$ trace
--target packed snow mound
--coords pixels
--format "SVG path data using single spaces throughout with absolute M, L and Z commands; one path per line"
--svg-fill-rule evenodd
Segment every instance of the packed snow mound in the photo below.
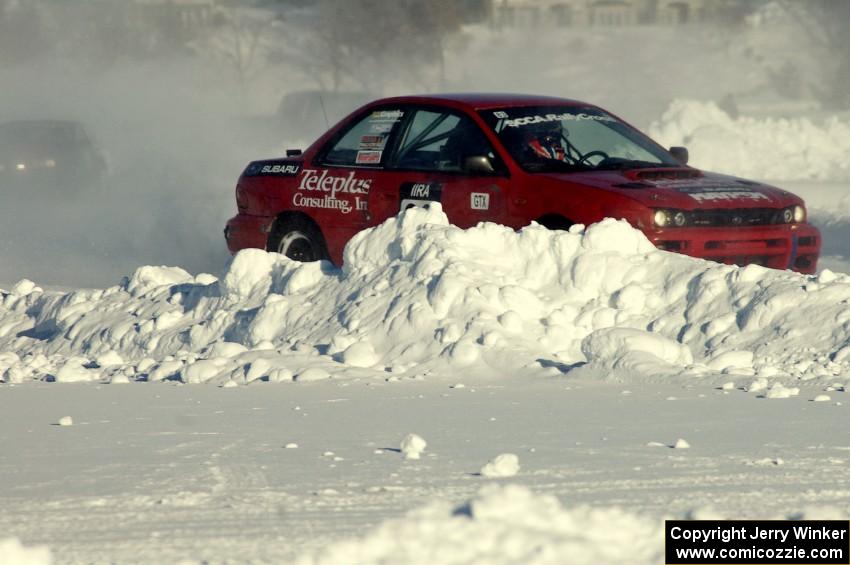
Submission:
M 17 538 L 0 539 L 0 563 L 7 565 L 49 565 L 53 562 L 50 550 L 46 546 L 24 547 Z
M 484 477 L 493 478 L 513 477 L 519 472 L 520 466 L 518 457 L 514 454 L 504 453 L 497 456 L 481 468 L 480 475 Z
M 383 563 L 413 565 L 486 563 L 491 564 L 551 564 L 596 565 L 629 563 L 634 565 L 663 563 L 663 539 L 660 521 L 648 519 L 619 509 L 564 508 L 555 497 L 536 495 L 521 486 L 488 487 L 468 503 L 455 507 L 442 503 L 431 505 L 400 519 L 389 521 L 362 539 L 335 543 L 316 555 L 305 556 L 295 562 L 299 565 L 349 563 L 361 565 Z
M 648 134 L 664 146 L 688 146 L 692 165 L 702 169 L 757 179 L 808 180 L 850 180 L 850 123 L 833 116 L 819 124 L 805 117 L 790 119 L 758 119 L 744 116 L 732 118 L 715 103 L 690 100 L 675 100 L 659 120 L 651 124 Z
M 437 204 L 429 210 L 412 209 L 356 236 L 345 249 L 345 266 L 340 270 L 327 263 L 298 263 L 274 253 L 251 249 L 238 253 L 220 279 L 204 274 L 194 277 L 180 268 L 143 267 L 116 287 L 51 294 L 26 283 L 0 295 L 0 379 L 12 383 L 30 380 L 115 382 L 172 380 L 233 386 L 258 381 L 304 382 L 351 376 L 421 376 L 447 369 L 482 376 L 511 374 L 521 369 L 530 374 L 578 374 L 625 379 L 687 377 L 724 374 L 758 378 L 833 379 L 850 373 L 850 277 L 825 271 L 815 278 L 753 266 L 740 269 L 659 251 L 625 221 L 610 220 L 560 233 L 532 225 L 518 232 L 488 222 L 466 230 L 450 225 Z

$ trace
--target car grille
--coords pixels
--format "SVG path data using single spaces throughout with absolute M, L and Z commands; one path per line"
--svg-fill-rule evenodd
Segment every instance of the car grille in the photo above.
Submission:
M 688 213 L 688 225 L 703 227 L 728 227 L 761 225 L 780 224 L 784 223 L 781 209 L 757 208 L 741 209 L 703 210 L 696 210 Z

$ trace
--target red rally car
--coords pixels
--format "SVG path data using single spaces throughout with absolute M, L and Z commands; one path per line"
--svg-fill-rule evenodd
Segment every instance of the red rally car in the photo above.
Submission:
M 367 104 L 344 119 L 303 152 L 289 149 L 286 158 L 250 162 L 235 187 L 238 214 L 227 222 L 225 236 L 231 253 L 250 247 L 277 251 L 299 261 L 328 259 L 340 265 L 344 245 L 358 231 L 380 223 L 408 207 L 440 202 L 451 223 L 466 228 L 483 221 L 497 222 L 516 229 L 535 221 L 551 229 L 566 229 L 574 223 L 589 224 L 607 217 L 623 218 L 642 231 L 658 248 L 731 264 L 755 264 L 807 273 L 815 272 L 821 241 L 819 230 L 807 222 L 803 200 L 784 190 L 749 180 L 706 172 L 687 166 L 687 149 L 675 146 L 668 151 L 614 115 L 587 103 L 559 98 L 521 95 L 459 94 L 386 98 Z

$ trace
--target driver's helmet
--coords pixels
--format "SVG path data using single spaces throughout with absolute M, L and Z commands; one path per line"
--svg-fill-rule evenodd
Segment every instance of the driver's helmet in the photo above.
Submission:
M 566 155 L 562 142 L 563 131 L 560 122 L 553 122 L 537 124 L 530 126 L 526 129 L 526 144 L 532 154 L 540 158 L 547 159 L 552 159 L 561 161 L 565 160 Z

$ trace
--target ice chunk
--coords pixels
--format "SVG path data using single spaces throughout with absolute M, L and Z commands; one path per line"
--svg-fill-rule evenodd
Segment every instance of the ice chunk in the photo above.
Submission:
M 482 476 L 490 478 L 502 478 L 515 476 L 518 472 L 520 468 L 519 460 L 517 455 L 509 453 L 504 453 L 497 456 L 481 468 L 480 473 Z

